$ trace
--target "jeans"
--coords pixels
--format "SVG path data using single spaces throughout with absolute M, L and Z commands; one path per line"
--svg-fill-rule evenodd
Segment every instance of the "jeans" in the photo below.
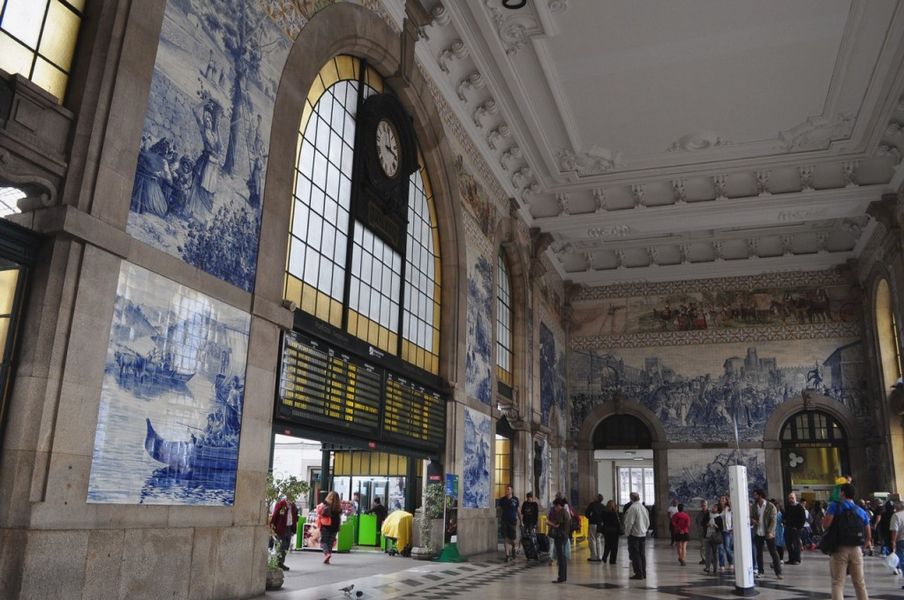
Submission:
M 554 545 L 558 569 L 558 581 L 566 582 L 567 576 L 567 561 L 565 547 L 566 539 L 561 536 L 557 536 L 554 540 Z
M 715 540 L 721 540 L 721 538 L 712 539 L 708 538 L 705 542 L 705 568 L 715 573 L 717 569 L 718 556 L 722 545 Z
M 765 563 L 763 559 L 763 545 L 765 542 L 772 560 L 772 565 L 776 575 L 782 575 L 782 567 L 776 549 L 774 538 L 767 538 L 763 536 L 755 535 L 756 549 L 756 561 L 758 565 L 759 574 L 764 574 Z
M 646 578 L 645 537 L 628 536 L 628 542 L 629 556 L 633 567 L 634 575 L 641 578 Z
M 338 531 L 321 527 L 321 535 L 320 542 L 321 548 L 325 555 L 329 555 L 332 553 L 334 544 Z
M 841 546 L 830 556 L 830 568 L 832 583 L 832 600 L 844 600 L 843 590 L 846 574 L 850 572 L 857 600 L 868 600 L 868 597 L 863 574 L 863 558 L 861 548 L 856 546 Z
M 801 560 L 801 530 L 798 528 L 785 526 L 785 544 L 788 554 L 788 562 L 793 563 L 799 563 Z
M 898 568 L 904 571 L 904 539 L 898 539 L 894 550 L 899 559 L 899 564 Z
M 290 529 L 287 529 L 287 533 L 283 536 L 280 537 L 280 546 L 278 550 L 278 563 L 280 566 L 284 565 L 285 557 L 290 547 L 291 543 L 292 536 L 294 532 Z
M 597 526 L 593 524 L 590 525 L 591 530 L 588 534 L 588 543 L 591 555 L 590 559 L 594 561 L 600 561 L 603 553 L 603 534 L 597 532 Z
M 612 533 L 610 534 L 604 534 L 605 546 L 602 558 L 603 563 L 608 560 L 611 564 L 616 564 L 619 541 L 619 537 L 618 533 Z
M 722 544 L 719 549 L 719 566 L 722 567 L 728 565 L 733 565 L 733 531 L 722 531 Z

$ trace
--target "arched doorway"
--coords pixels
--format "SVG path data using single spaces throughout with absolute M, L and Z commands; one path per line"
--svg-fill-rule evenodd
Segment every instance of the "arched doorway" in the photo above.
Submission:
M 630 493 L 635 492 L 639 493 L 643 502 L 649 506 L 656 504 L 656 493 L 653 447 L 653 435 L 648 426 L 638 417 L 628 414 L 617 414 L 605 418 L 594 429 L 592 439 L 594 460 L 597 476 L 597 492 L 603 495 L 605 499 L 615 499 L 617 504 L 621 506 L 628 502 Z
M 850 472 L 848 444 L 848 436 L 842 425 L 830 414 L 816 410 L 804 410 L 793 415 L 784 422 L 781 432 L 782 481 L 785 494 L 795 491 L 800 497 L 811 501 L 828 499 L 836 478 Z

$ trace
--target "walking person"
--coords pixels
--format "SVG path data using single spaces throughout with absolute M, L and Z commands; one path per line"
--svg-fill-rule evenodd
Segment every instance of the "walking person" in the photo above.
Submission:
M 719 498 L 719 512 L 723 522 L 723 529 L 722 534 L 723 542 L 719 549 L 719 559 L 720 571 L 727 570 L 734 571 L 733 536 L 733 521 L 730 501 L 729 497 L 724 495 Z
M 619 538 L 622 534 L 621 525 L 618 513 L 618 508 L 614 500 L 610 500 L 607 504 L 603 512 L 600 527 L 602 531 L 604 540 L 604 551 L 600 561 L 605 562 L 608 560 L 609 564 L 616 564 L 618 550 Z
M 297 527 L 298 519 L 298 512 L 294 496 L 292 492 L 287 492 L 286 497 L 277 502 L 270 517 L 270 527 L 271 531 L 279 540 L 280 545 L 277 552 L 277 556 L 278 566 L 283 570 L 288 571 L 289 567 L 285 564 L 285 558 L 291 544 L 291 538 Z
M 856 491 L 852 484 L 846 483 L 840 486 L 838 501 L 830 503 L 822 524 L 827 536 L 832 534 L 828 530 L 834 524 L 837 537 L 837 545 L 830 555 L 830 570 L 832 582 L 832 600 L 843 600 L 843 591 L 846 574 L 850 573 L 857 600 L 869 600 L 863 574 L 863 553 L 861 546 L 871 549 L 872 544 L 869 515 L 854 503 Z
M 700 560 L 698 564 L 705 565 L 705 548 L 706 544 L 705 540 L 706 532 L 706 525 L 709 519 L 709 506 L 707 500 L 702 500 L 700 510 L 695 517 L 695 523 L 697 527 L 697 536 L 700 540 Z
M 602 520 L 602 514 L 605 509 L 603 502 L 603 496 L 599 493 L 594 500 L 589 504 L 585 512 L 586 517 L 589 525 L 588 532 L 588 543 L 591 555 L 587 560 L 591 562 L 602 562 L 603 544 L 603 534 L 600 527 Z
M 649 514 L 646 508 L 640 501 L 640 495 L 636 492 L 630 492 L 631 505 L 625 515 L 624 528 L 628 538 L 629 557 L 631 561 L 634 574 L 629 578 L 637 580 L 646 579 L 646 566 L 645 543 L 647 532 L 649 528 Z
M 788 496 L 788 502 L 783 513 L 784 517 L 782 520 L 785 526 L 785 546 L 788 550 L 788 561 L 784 564 L 793 565 L 800 565 L 800 535 L 807 520 L 807 515 L 805 507 L 797 501 L 797 494 L 791 492 Z
M 554 502 L 552 510 L 547 520 L 547 524 L 549 528 L 549 533 L 552 538 L 554 543 L 558 568 L 558 574 L 557 579 L 552 583 L 564 583 L 567 579 L 567 561 L 565 549 L 566 540 L 570 537 L 571 523 L 571 519 L 570 514 L 565 502 L 562 498 L 557 498 Z
M 669 523 L 670 537 L 670 546 L 674 546 L 676 542 L 675 535 L 671 525 L 673 516 L 678 512 L 678 503 L 677 499 L 672 499 L 670 505 L 667 510 Z
M 342 515 L 342 508 L 340 498 L 338 493 L 334 491 L 330 491 L 327 495 L 323 503 L 317 508 L 317 520 L 320 531 L 320 544 L 324 555 L 323 564 L 330 564 L 334 543 L 340 527 Z
M 517 530 L 521 523 L 521 515 L 519 509 L 520 500 L 513 493 L 513 489 L 511 485 L 507 485 L 505 495 L 496 501 L 497 508 L 500 509 L 500 517 L 504 549 L 506 557 L 506 562 L 515 560 L 516 552 L 516 548 Z
M 718 506 L 714 504 L 710 511 L 709 518 L 706 523 L 707 534 L 705 539 L 706 543 L 705 566 L 704 573 L 718 574 L 717 568 L 719 552 L 719 548 L 722 544 L 722 532 L 724 528 L 722 518 L 719 513 Z
M 893 513 L 889 522 L 889 540 L 892 551 L 898 556 L 899 562 L 896 572 L 899 576 L 904 570 L 904 502 L 898 500 L 893 503 Z
M 690 516 L 684 510 L 684 504 L 677 504 L 675 513 L 671 519 L 670 526 L 673 533 L 673 538 L 676 545 L 677 543 L 677 553 L 679 564 L 686 567 L 687 544 L 689 540 Z
M 776 502 L 775 504 L 777 509 L 776 520 L 776 535 L 775 539 L 777 553 L 782 564 L 788 564 L 785 560 L 786 541 L 787 537 L 784 522 L 784 512 L 781 504 Z
M 772 567 L 778 579 L 783 579 L 782 566 L 776 550 L 775 541 L 776 517 L 777 512 L 776 508 L 772 503 L 767 501 L 763 490 L 757 488 L 754 492 L 755 503 L 751 508 L 751 522 L 754 527 L 754 536 L 756 547 L 756 560 L 758 567 L 758 576 L 762 578 L 765 574 L 763 555 L 763 545 L 767 545 L 772 561 Z

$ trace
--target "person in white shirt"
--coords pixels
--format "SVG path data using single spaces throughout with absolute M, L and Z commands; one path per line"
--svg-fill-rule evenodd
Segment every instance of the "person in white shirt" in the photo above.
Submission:
M 675 542 L 675 533 L 671 524 L 673 516 L 678 513 L 678 503 L 677 499 L 672 499 L 670 505 L 667 510 L 669 523 L 670 535 L 671 540 L 670 542 L 670 546 L 674 546 Z
M 730 501 L 728 497 L 723 495 L 718 499 L 719 513 L 723 521 L 723 527 L 722 534 L 723 542 L 719 549 L 719 568 L 721 572 L 727 569 L 734 570 L 733 559 L 733 522 Z
M 891 517 L 889 529 L 892 549 L 899 558 L 899 563 L 896 572 L 899 576 L 904 568 L 904 502 L 898 500 L 894 504 L 895 513 Z
M 649 514 L 646 508 L 640 501 L 640 495 L 633 491 L 630 495 L 631 504 L 626 512 L 624 520 L 624 527 L 625 533 L 628 537 L 628 543 L 629 555 L 634 573 L 630 579 L 642 580 L 646 578 L 645 540 L 650 523 Z

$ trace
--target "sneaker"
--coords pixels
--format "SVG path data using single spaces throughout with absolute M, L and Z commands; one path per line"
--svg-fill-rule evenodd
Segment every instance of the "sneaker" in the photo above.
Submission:
M 784 577 L 783 574 L 780 573 L 776 575 L 777 579 L 781 580 L 785 578 Z
M 711 573 L 710 572 L 710 569 L 706 568 L 702 571 L 707 574 Z
M 289 567 L 284 564 L 279 565 L 279 567 L 285 571 L 289 571 L 290 569 Z

